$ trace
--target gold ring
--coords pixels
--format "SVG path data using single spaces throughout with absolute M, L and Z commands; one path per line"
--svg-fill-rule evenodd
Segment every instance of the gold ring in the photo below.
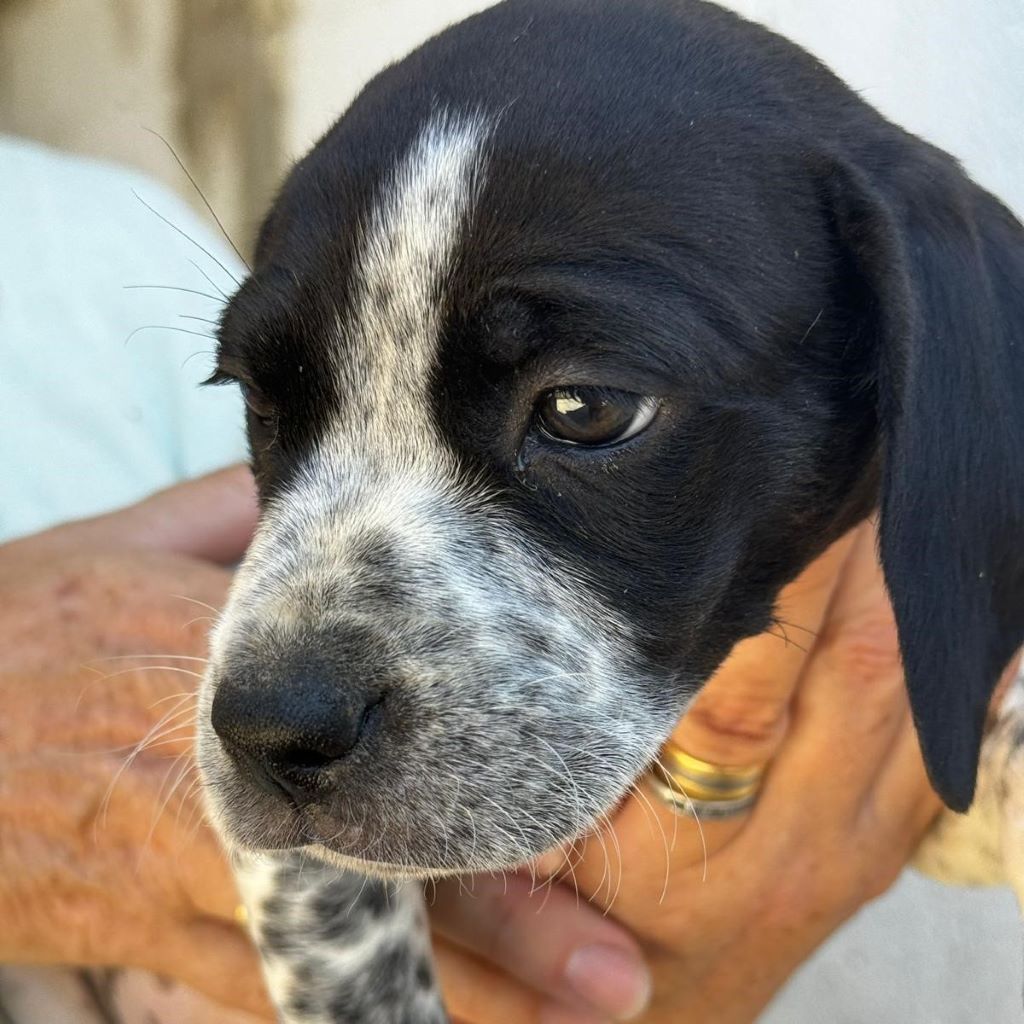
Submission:
M 725 818 L 742 813 L 754 803 L 758 794 L 765 770 L 765 764 L 747 765 L 726 765 L 705 761 L 687 752 L 671 740 L 664 745 L 659 759 L 650 770 L 651 787 L 661 800 L 678 812 L 692 817 Z

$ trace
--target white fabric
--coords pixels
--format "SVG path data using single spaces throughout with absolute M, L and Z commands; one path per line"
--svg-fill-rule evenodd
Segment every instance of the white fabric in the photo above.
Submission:
M 0 138 L 0 541 L 52 524 L 124 505 L 166 485 L 245 458 L 237 392 L 194 386 L 212 371 L 213 341 L 180 331 L 210 332 L 210 324 L 184 316 L 214 319 L 234 282 L 213 260 L 143 205 L 143 199 L 181 230 L 195 238 L 238 276 L 238 261 L 183 202 L 144 176 L 95 162 L 63 156 L 34 144 Z M 211 300 L 176 288 L 210 293 Z

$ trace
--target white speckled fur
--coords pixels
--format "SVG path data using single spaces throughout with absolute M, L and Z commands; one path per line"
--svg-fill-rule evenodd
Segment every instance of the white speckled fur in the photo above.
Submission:
M 967 815 L 944 811 L 917 851 L 912 866 L 941 881 L 958 885 L 1011 885 L 1024 909 L 1024 671 L 1022 667 L 1007 692 L 1001 704 L 995 725 L 983 745 L 975 800 Z

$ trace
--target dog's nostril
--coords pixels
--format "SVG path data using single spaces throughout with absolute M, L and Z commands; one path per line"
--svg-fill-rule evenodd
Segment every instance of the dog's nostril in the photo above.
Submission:
M 305 748 L 296 748 L 291 750 L 284 751 L 281 760 L 281 764 L 301 770 L 315 771 L 325 768 L 340 758 Z
M 385 698 L 377 692 L 369 694 L 323 677 L 300 676 L 289 680 L 277 680 L 273 686 L 257 686 L 223 677 L 214 696 L 211 711 L 211 723 L 226 751 L 233 756 L 237 766 L 265 790 L 270 782 L 297 799 L 330 789 L 334 782 L 330 768 L 347 757 L 377 726 Z

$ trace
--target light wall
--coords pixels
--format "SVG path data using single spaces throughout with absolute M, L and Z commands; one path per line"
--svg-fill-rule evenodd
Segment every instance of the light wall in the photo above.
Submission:
M 187 182 L 162 143 L 144 129 L 160 132 L 182 156 L 231 230 L 246 243 L 286 169 L 334 119 L 373 73 L 446 25 L 488 5 L 487 0 L 0 0 L 0 128 L 71 150 L 134 164 L 167 181 L 195 202 Z M 977 178 L 1024 212 L 1024 2 L 1013 0 L 734 0 L 727 5 L 784 33 L 814 51 L 888 115 L 959 156 Z

